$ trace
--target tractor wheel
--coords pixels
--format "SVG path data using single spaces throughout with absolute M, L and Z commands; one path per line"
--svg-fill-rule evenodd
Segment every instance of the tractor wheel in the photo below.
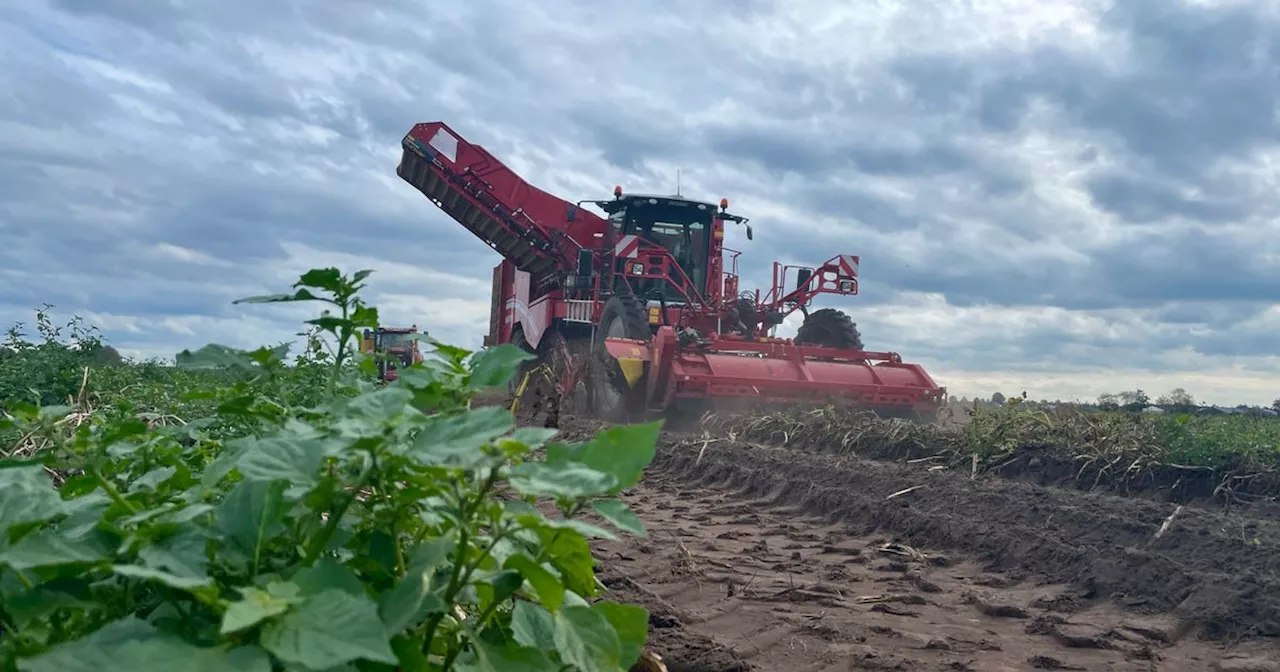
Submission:
M 855 324 L 847 314 L 835 309 L 825 308 L 810 313 L 798 330 L 794 342 L 798 344 L 806 344 L 837 348 L 860 350 L 864 348 L 859 332 Z
M 637 414 L 643 411 L 645 391 L 644 381 L 638 381 L 634 387 L 628 386 L 617 361 L 608 352 L 605 346 L 605 338 L 622 338 L 646 340 L 651 336 L 643 302 L 631 295 L 615 295 L 606 302 L 597 328 L 589 372 L 591 409 L 601 419 L 611 422 L 628 422 Z

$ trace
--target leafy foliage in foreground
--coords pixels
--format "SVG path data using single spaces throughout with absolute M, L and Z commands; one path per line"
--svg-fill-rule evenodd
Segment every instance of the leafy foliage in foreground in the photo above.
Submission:
M 96 330 L 76 317 L 60 327 L 53 324 L 47 305 L 35 313 L 35 341 L 26 333 L 27 325 L 20 323 L 10 328 L 0 348 L 0 414 L 30 412 L 37 406 L 70 405 L 75 410 L 63 423 L 103 417 L 95 411 L 132 413 L 154 424 L 182 424 L 191 419 L 201 423 L 206 434 L 220 436 L 227 431 L 231 437 L 245 429 L 242 416 L 217 412 L 222 403 L 255 395 L 264 405 L 311 406 L 319 402 L 326 390 L 323 383 L 332 371 L 333 355 L 326 350 L 318 327 L 298 335 L 306 337 L 306 348 L 289 363 L 280 360 L 288 348 L 264 348 L 252 353 L 237 353 L 213 344 L 199 351 L 178 353 L 178 367 L 155 361 L 130 361 L 102 342 Z M 25 452 L 34 447 L 17 428 L 0 426 L 0 456 L 8 456 L 15 449 Z M 339 390 L 339 394 L 355 393 L 349 386 Z
M 510 412 L 500 407 L 471 408 L 470 399 L 479 391 L 507 384 L 526 355 L 514 347 L 499 347 L 475 353 L 437 343 L 432 360 L 402 371 L 396 383 L 382 387 L 367 380 L 373 364 L 354 347 L 357 330 L 377 324 L 377 312 L 358 298 L 367 270 L 348 278 L 332 268 L 305 273 L 291 294 L 256 297 L 247 302 L 320 301 L 331 309 L 310 323 L 334 345 L 323 366 L 286 367 L 281 348 L 245 353 L 214 345 L 181 358 L 187 366 L 215 370 L 219 387 L 200 389 L 210 414 L 168 426 L 120 397 L 76 423 L 64 422 L 77 407 L 11 404 L 1 422 L 22 437 L 39 437 L 44 447 L 31 459 L 0 462 L 0 652 L 5 670 L 41 672 L 174 670 L 254 672 L 273 670 L 626 670 L 639 658 L 647 635 L 648 614 L 642 607 L 601 600 L 587 539 L 615 533 L 579 519 L 587 511 L 621 532 L 644 534 L 640 521 L 615 495 L 637 482 L 653 455 L 659 424 L 615 427 L 580 445 L 554 442 L 554 430 L 516 427 Z M 296 389 L 299 375 L 320 392 L 313 403 Z M 52 468 L 68 477 L 57 489 L 48 476 Z

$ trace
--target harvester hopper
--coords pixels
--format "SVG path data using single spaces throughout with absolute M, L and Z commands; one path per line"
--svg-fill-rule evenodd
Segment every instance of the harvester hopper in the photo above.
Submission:
M 627 421 L 684 408 L 701 409 L 710 404 L 841 404 L 910 417 L 931 419 L 946 399 L 945 392 L 920 365 L 905 363 L 897 353 L 866 350 L 856 326 L 844 312 L 829 308 L 809 311 L 818 294 L 858 295 L 859 257 L 840 254 L 815 267 L 791 267 L 775 262 L 769 290 L 740 290 L 736 251 L 723 247 L 726 225 L 747 225 L 747 218 L 730 213 L 727 199 L 715 204 L 675 195 L 628 194 L 616 186 L 611 200 L 568 202 L 529 184 L 481 146 L 468 142 L 442 122 L 418 123 L 404 137 L 398 175 L 504 258 L 494 269 L 487 346 L 510 342 L 538 355 L 533 367 L 547 372 L 557 398 L 581 402 L 595 415 L 611 421 Z M 806 317 L 794 340 L 770 336 L 787 315 L 799 310 Z

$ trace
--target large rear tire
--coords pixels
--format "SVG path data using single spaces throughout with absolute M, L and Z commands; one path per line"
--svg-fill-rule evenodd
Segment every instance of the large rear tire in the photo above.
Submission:
M 835 309 L 825 308 L 810 313 L 798 330 L 794 342 L 798 344 L 808 344 L 835 348 L 864 350 L 860 334 L 855 324 L 847 314 Z
M 596 332 L 589 373 L 590 385 L 590 396 L 592 411 L 601 419 L 611 422 L 622 423 L 629 422 L 644 412 L 645 380 L 638 381 L 634 387 L 627 384 L 617 361 L 608 352 L 605 346 L 605 338 L 627 338 L 647 341 L 651 335 L 644 305 L 638 298 L 628 294 L 612 296 L 605 304 Z

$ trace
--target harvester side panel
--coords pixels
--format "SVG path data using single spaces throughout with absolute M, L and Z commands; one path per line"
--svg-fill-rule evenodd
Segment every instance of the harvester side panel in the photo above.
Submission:
M 502 285 L 495 289 L 495 309 L 499 311 L 500 326 L 495 343 L 510 343 L 514 332 L 518 327 L 529 346 L 536 349 L 556 315 L 556 308 L 559 303 L 558 297 L 553 294 L 531 299 L 531 277 L 529 273 L 518 270 L 511 261 L 503 261 L 494 272 L 501 275 Z
M 540 276 L 557 269 L 572 269 L 577 249 L 596 244 L 596 234 L 604 234 L 606 227 L 605 219 L 529 184 L 481 146 L 467 142 L 441 121 L 415 125 L 402 141 L 402 158 L 396 174 L 418 189 L 445 212 L 521 270 Z

